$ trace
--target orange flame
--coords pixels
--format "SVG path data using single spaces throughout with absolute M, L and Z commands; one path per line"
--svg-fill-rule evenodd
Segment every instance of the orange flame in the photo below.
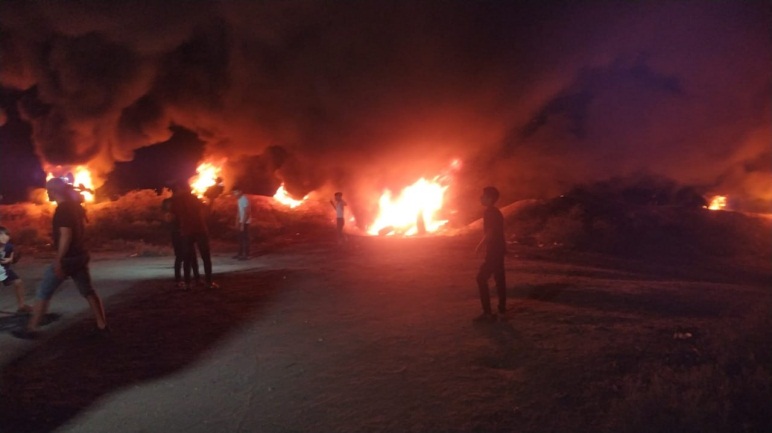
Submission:
M 304 203 L 307 199 L 308 195 L 304 196 L 301 200 L 297 200 L 291 197 L 285 188 L 284 183 L 282 183 L 275 193 L 273 197 L 274 199 L 282 204 L 291 208 L 297 207 Z
M 712 198 L 709 205 L 708 204 L 708 209 L 713 210 L 723 210 L 726 208 L 727 202 L 727 196 L 717 195 Z
M 76 166 L 73 170 L 68 171 L 61 166 L 57 166 L 51 170 L 53 171 L 48 171 L 46 179 L 47 181 L 57 176 L 54 172 L 60 173 L 66 171 L 67 173 L 59 176 L 67 182 L 75 187 L 84 198 L 86 202 L 92 202 L 95 200 L 94 189 L 94 184 L 91 173 L 87 167 L 83 166 Z
M 452 173 L 460 168 L 461 160 L 454 160 L 449 168 L 445 173 L 430 180 L 423 178 L 404 188 L 396 198 L 392 197 L 392 192 L 388 190 L 384 191 L 379 200 L 379 211 L 373 224 L 368 228 L 367 232 L 372 235 L 397 233 L 409 236 L 422 233 L 434 233 L 440 230 L 448 221 L 439 219 L 438 215 L 444 204 L 444 195 L 449 186 Z
M 192 192 L 200 198 L 203 197 L 208 188 L 209 188 L 217 184 L 217 179 L 221 176 L 222 166 L 225 162 L 225 159 L 218 164 L 214 162 L 204 162 L 199 165 L 196 170 L 197 174 L 189 179 L 189 182 Z

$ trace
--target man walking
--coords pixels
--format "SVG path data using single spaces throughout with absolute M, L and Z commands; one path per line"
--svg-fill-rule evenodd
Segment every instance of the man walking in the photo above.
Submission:
M 31 318 L 26 327 L 12 332 L 15 337 L 26 339 L 33 339 L 37 337 L 39 324 L 46 313 L 55 290 L 70 276 L 81 294 L 87 300 L 96 323 L 95 335 L 105 335 L 109 333 L 102 301 L 93 288 L 89 267 L 90 256 L 85 246 L 85 228 L 86 216 L 80 200 L 80 194 L 60 178 L 53 178 L 47 182 L 46 187 L 50 200 L 58 203 L 53 218 L 53 243 L 57 253 L 53 263 L 46 270 L 37 291 Z

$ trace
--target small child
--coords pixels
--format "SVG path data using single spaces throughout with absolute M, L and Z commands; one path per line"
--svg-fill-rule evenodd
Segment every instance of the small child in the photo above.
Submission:
M 345 236 L 343 232 L 344 224 L 345 224 L 344 217 L 345 215 L 344 208 L 347 204 L 342 197 L 342 192 L 336 192 L 334 195 L 334 201 L 331 199 L 330 203 L 336 211 L 336 222 L 338 241 L 339 243 L 343 243 L 345 240 Z
M 5 287 L 12 285 L 14 286 L 18 306 L 17 313 L 22 314 L 31 313 L 31 307 L 26 304 L 24 299 L 25 289 L 22 281 L 16 273 L 10 268 L 14 262 L 15 256 L 13 244 L 10 243 L 10 232 L 6 227 L 0 226 L 0 279 Z
M 483 217 L 484 237 L 478 245 L 476 251 L 485 247 L 486 253 L 485 259 L 479 270 L 476 279 L 483 311 L 482 315 L 474 319 L 478 322 L 487 322 L 496 320 L 496 316 L 492 313 L 488 285 L 489 278 L 493 276 L 496 284 L 498 299 L 498 312 L 503 315 L 506 311 L 506 291 L 504 262 L 506 251 L 506 245 L 504 233 L 504 221 L 502 213 L 495 205 L 499 197 L 499 191 L 494 187 L 490 186 L 483 189 L 483 193 L 480 200 L 485 209 Z

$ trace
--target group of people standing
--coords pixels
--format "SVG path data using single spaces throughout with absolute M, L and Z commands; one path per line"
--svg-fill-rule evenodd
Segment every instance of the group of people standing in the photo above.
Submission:
M 19 313 L 32 313 L 26 326 L 11 333 L 18 338 L 32 339 L 37 336 L 39 326 L 48 309 L 51 298 L 58 287 L 68 278 L 72 278 L 81 295 L 86 299 L 95 320 L 94 335 L 106 335 L 110 333 L 101 299 L 93 287 L 89 268 L 90 256 L 85 244 L 86 212 L 82 205 L 82 196 L 69 184 L 58 177 L 47 181 L 46 187 L 50 200 L 58 203 L 53 218 L 53 244 L 56 250 L 55 260 L 46 270 L 36 292 L 35 302 L 31 308 L 24 303 L 22 280 L 9 268 L 14 259 L 9 232 L 0 226 L 0 242 L 2 249 L 0 260 L 0 281 L 5 285 L 14 285 L 19 299 Z M 207 210 L 203 202 L 194 195 L 186 182 L 177 182 L 172 187 L 172 196 L 163 200 L 162 207 L 170 224 L 175 257 L 174 268 L 175 284 L 186 290 L 191 288 L 191 274 L 200 283 L 196 251 L 201 256 L 204 268 L 204 282 L 209 290 L 220 287 L 212 281 L 212 266 L 209 236 L 206 218 Z M 498 314 L 506 314 L 506 291 L 504 261 L 506 250 L 503 215 L 495 206 L 500 192 L 494 187 L 485 187 L 480 200 L 485 209 L 483 220 L 484 236 L 476 250 L 486 249 L 485 259 L 476 277 L 483 313 L 474 321 L 483 322 L 496 321 L 496 316 L 491 310 L 488 281 L 492 276 L 496 283 L 498 298 Z M 233 187 L 232 191 L 237 200 L 236 225 L 239 231 L 239 253 L 235 258 L 244 260 L 249 257 L 251 210 L 251 204 L 240 187 Z M 346 242 L 343 231 L 345 202 L 341 193 L 337 193 L 331 203 L 336 212 L 338 242 Z
M 171 185 L 172 196 L 162 201 L 162 207 L 171 230 L 171 237 L 175 256 L 174 267 L 175 284 L 179 287 L 185 289 L 191 289 L 191 273 L 197 286 L 201 281 L 198 263 L 198 256 L 200 256 L 204 266 L 204 284 L 211 289 L 218 288 L 217 284 L 212 281 L 212 267 L 209 231 L 206 216 L 211 213 L 213 200 L 218 196 L 207 194 L 208 206 L 192 193 L 189 185 L 182 180 Z M 250 226 L 252 218 L 251 203 L 241 187 L 235 185 L 232 189 L 232 193 L 236 198 L 237 208 L 235 225 L 238 232 L 239 252 L 232 258 L 240 260 L 248 260 L 250 256 Z
M 212 279 L 212 265 L 209 232 L 206 217 L 206 206 L 192 192 L 188 183 L 179 180 L 171 186 L 172 196 L 162 201 L 162 209 L 170 226 L 172 243 L 175 257 L 174 266 L 174 272 L 175 284 L 186 291 L 192 287 L 191 272 L 197 284 L 201 283 L 197 255 L 201 257 L 204 269 L 204 282 L 207 288 L 214 289 L 219 287 Z

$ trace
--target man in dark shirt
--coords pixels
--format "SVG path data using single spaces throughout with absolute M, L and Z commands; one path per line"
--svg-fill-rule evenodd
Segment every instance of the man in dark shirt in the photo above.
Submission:
M 485 259 L 476 276 L 483 313 L 474 320 L 480 322 L 493 321 L 497 318 L 492 312 L 488 284 L 489 277 L 493 276 L 496 284 L 498 299 L 498 311 L 503 315 L 506 311 L 506 291 L 504 261 L 506 250 L 506 245 L 504 233 L 504 220 L 501 211 L 494 206 L 499 197 L 499 191 L 494 187 L 490 186 L 483 189 L 483 193 L 480 199 L 482 204 L 485 208 L 483 219 L 484 237 L 478 245 L 476 251 L 484 247 L 486 252 Z
M 162 209 L 165 214 L 167 223 L 171 233 L 171 237 L 174 254 L 174 273 L 175 285 L 181 288 L 185 288 L 182 278 L 182 272 L 184 260 L 184 256 L 186 250 L 180 228 L 180 224 L 177 218 L 171 212 L 172 196 L 163 200 L 161 205 Z M 200 278 L 197 255 L 194 250 L 188 252 L 194 256 L 190 258 L 191 266 L 195 280 L 198 284 Z
M 80 293 L 88 302 L 96 322 L 95 334 L 100 335 L 109 334 L 102 301 L 93 288 L 88 264 L 90 259 L 85 243 L 85 212 L 80 203 L 77 192 L 60 178 L 53 178 L 47 182 L 46 187 L 50 200 L 58 202 L 53 218 L 53 236 L 54 246 L 57 252 L 54 262 L 45 272 L 37 291 L 32 314 L 26 328 L 13 331 L 14 336 L 27 339 L 35 338 L 40 321 L 47 311 L 51 299 L 55 291 L 68 277 L 72 277 Z
M 198 198 L 191 193 L 189 185 L 185 182 L 178 182 L 173 189 L 173 195 L 169 207 L 170 211 L 179 223 L 183 246 L 183 255 L 184 281 L 186 290 L 190 288 L 190 274 L 192 266 L 192 262 L 195 258 L 195 248 L 197 247 L 203 263 L 206 283 L 207 287 L 213 290 L 220 287 L 212 281 L 212 267 L 208 228 L 204 216 L 204 205 Z

